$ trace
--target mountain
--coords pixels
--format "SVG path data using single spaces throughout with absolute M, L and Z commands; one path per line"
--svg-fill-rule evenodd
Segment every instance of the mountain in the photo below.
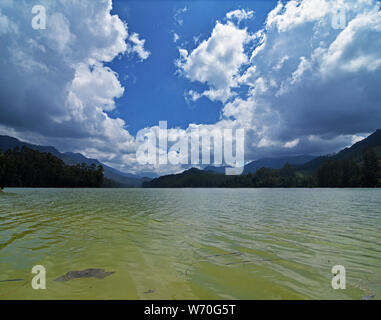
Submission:
M 61 159 L 68 163 L 69 165 L 72 161 L 73 164 L 82 163 L 90 164 L 91 163 L 101 164 L 98 160 L 94 159 L 88 158 L 79 153 L 66 152 L 61 155 L 67 160 Z M 101 165 L 109 171 L 110 171 L 110 175 L 115 176 L 115 175 L 132 178 L 153 178 L 157 177 L 157 174 L 152 172 L 142 172 L 138 174 L 125 173 L 117 170 L 104 164 Z
M 107 179 L 111 180 L 116 183 L 111 183 L 111 185 L 115 185 L 121 187 L 140 187 L 142 183 L 150 179 L 150 178 L 138 176 L 132 174 L 126 173 L 121 172 L 113 168 L 103 164 L 97 160 L 88 158 L 79 153 L 74 153 L 70 152 L 62 153 L 58 151 L 58 150 L 51 146 L 44 146 L 36 145 L 24 142 L 12 137 L 0 135 L 0 149 L 4 152 L 9 149 L 17 147 L 21 149 L 24 146 L 28 147 L 29 149 L 36 150 L 41 152 L 50 153 L 58 158 L 62 160 L 68 165 L 74 165 L 84 163 L 88 165 L 94 164 L 98 165 L 102 165 L 104 169 L 104 175 Z
M 297 156 L 293 156 L 273 158 L 262 158 L 258 160 L 253 161 L 249 163 L 244 166 L 243 174 L 254 173 L 261 168 L 279 169 L 283 167 L 287 163 L 294 165 L 302 165 L 316 158 L 315 156 L 307 155 L 299 155 Z M 224 174 L 226 166 L 216 167 L 212 166 L 208 166 L 203 169 L 205 171 Z
M 50 153 L 42 152 L 28 148 L 24 146 L 21 148 L 8 149 L 4 154 L 0 154 L 0 190 L 4 187 L 11 187 L 34 188 L 38 187 L 43 188 L 98 188 L 104 186 L 105 179 L 104 178 L 103 168 L 94 164 L 88 165 L 83 163 L 80 165 L 66 165 L 63 160 L 55 156 Z M 110 183 L 111 180 L 106 180 L 106 183 Z
M 381 156 L 381 130 L 380 128 L 366 138 L 356 143 L 350 147 L 342 150 L 336 154 L 332 155 L 326 155 L 317 157 L 309 155 L 304 155 L 273 158 L 264 158 L 250 162 L 244 166 L 243 174 L 254 173 L 258 170 L 263 167 L 265 168 L 278 169 L 282 168 L 286 163 L 296 166 L 301 170 L 308 171 L 314 171 L 326 160 L 347 160 L 352 159 L 357 161 L 361 160 L 363 152 L 367 149 L 373 149 L 378 156 Z M 204 167 L 204 171 L 224 174 L 226 166 L 216 167 L 212 166 Z
M 62 154 L 59 151 L 53 147 L 49 146 L 43 146 L 35 145 L 24 142 L 12 137 L 0 135 L 0 150 L 4 152 L 10 149 L 17 147 L 21 149 L 24 145 L 30 149 L 35 150 L 42 152 L 49 153 L 57 157 Z
M 306 163 L 299 167 L 300 170 L 311 171 L 316 170 L 324 161 L 329 160 L 353 160 L 357 162 L 361 161 L 363 152 L 368 149 L 372 149 L 378 156 L 381 156 L 381 129 L 379 129 L 364 139 L 354 144 L 350 148 L 345 148 L 336 154 L 332 155 L 327 155 L 318 157 Z
M 309 155 L 305 155 L 276 158 L 265 158 L 250 162 L 244 168 L 242 179 L 235 176 L 228 178 L 224 175 L 225 171 L 225 167 L 217 167 L 209 166 L 201 170 L 193 168 L 177 175 L 169 175 L 153 179 L 122 172 L 101 163 L 95 159 L 89 159 L 79 153 L 62 153 L 53 147 L 49 146 L 42 146 L 30 144 L 8 136 L 0 136 L 0 150 L 4 151 L 17 147 L 21 148 L 23 146 L 42 152 L 49 153 L 63 160 L 66 164 L 70 165 L 84 163 L 91 165 L 92 163 L 104 166 L 104 175 L 108 179 L 109 186 L 140 187 L 144 183 L 144 187 L 177 187 L 182 186 L 211 187 L 216 186 L 220 187 L 271 186 L 287 186 L 291 185 L 302 186 L 310 186 L 312 185 L 308 177 L 312 176 L 325 160 L 353 160 L 358 166 L 362 165 L 364 151 L 372 149 L 379 159 L 381 156 L 381 130 L 379 129 L 366 138 L 343 150 L 334 155 L 314 157 Z M 286 162 L 294 167 L 294 174 L 292 183 L 285 183 L 289 177 L 290 168 L 284 168 Z M 249 173 L 255 176 L 247 180 Z M 148 175 L 155 176 L 151 173 L 146 174 Z
M 203 171 L 208 172 L 214 173 L 225 174 L 225 169 L 229 167 L 227 166 L 222 166 L 218 167 L 212 166 L 208 166 L 204 168 Z
M 143 183 L 143 187 L 148 188 L 266 188 L 275 187 L 279 188 L 314 187 L 314 181 L 312 177 L 301 174 L 296 171 L 295 168 L 288 164 L 280 169 L 275 169 L 261 168 L 255 173 L 244 175 L 239 175 L 235 176 L 216 173 L 209 171 L 205 171 L 194 168 L 185 171 L 179 174 L 166 175 L 150 181 Z
M 368 137 L 350 147 L 344 149 L 332 156 L 315 157 L 306 155 L 294 157 L 272 158 L 264 158 L 247 164 L 242 175 L 234 176 L 224 174 L 225 167 L 218 168 L 210 166 L 202 170 L 194 168 L 185 171 L 179 174 L 168 175 L 143 183 L 143 187 L 160 188 L 235 188 L 278 187 L 282 188 L 291 187 L 381 187 L 380 159 L 381 155 L 381 130 L 377 130 Z M 323 160 L 333 160 L 326 162 Z
M 356 143 L 349 148 L 346 148 L 342 150 L 336 155 L 335 156 L 336 159 L 352 159 L 359 158 L 364 151 L 368 149 L 373 149 L 376 153 L 377 154 L 381 155 L 381 129 L 379 129 L 364 139 Z
M 297 156 L 293 156 L 274 158 L 264 158 L 254 161 L 250 162 L 249 164 L 245 165 L 244 169 L 243 174 L 254 173 L 258 170 L 263 167 L 265 168 L 278 169 L 282 168 L 286 163 L 293 165 L 301 165 L 306 163 L 317 157 L 309 155 L 299 155 Z
M 192 168 L 190 169 L 178 174 L 173 174 L 162 176 L 147 182 L 143 183 L 143 187 L 154 188 L 174 188 L 191 187 L 204 188 L 219 187 L 223 185 L 227 179 L 233 176 L 228 176 L 208 171 L 200 170 L 196 168 Z

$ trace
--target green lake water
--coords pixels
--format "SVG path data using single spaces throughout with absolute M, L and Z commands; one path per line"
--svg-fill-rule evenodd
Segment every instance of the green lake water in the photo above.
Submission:
M 359 299 L 368 294 L 375 294 L 376 299 L 381 299 L 381 189 L 6 189 L 0 196 L 0 299 Z M 103 279 L 89 278 L 75 279 L 65 282 L 52 281 L 72 270 L 81 270 L 89 268 L 100 268 L 116 273 Z M 31 285 L 33 265 L 43 265 L 46 270 L 46 290 L 34 290 Z M 346 268 L 346 290 L 334 290 L 331 285 L 332 275 L 331 270 L 337 264 Z M 18 281 L 3 282 L 2 280 L 23 279 Z

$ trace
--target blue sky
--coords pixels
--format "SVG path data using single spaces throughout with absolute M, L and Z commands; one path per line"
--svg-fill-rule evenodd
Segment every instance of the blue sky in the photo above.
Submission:
M 202 98 L 195 103 L 186 101 L 183 94 L 188 90 L 206 87 L 199 83 L 192 83 L 188 80 L 176 74 L 176 68 L 174 62 L 179 56 L 178 46 L 181 42 L 188 49 L 196 48 L 193 37 L 198 36 L 201 41 L 207 39 L 217 20 L 223 20 L 227 12 L 238 9 L 255 10 L 255 19 L 247 23 L 253 31 L 262 27 L 268 12 L 276 6 L 277 1 L 134 1 L 118 0 L 113 2 L 113 12 L 117 13 L 120 18 L 128 22 L 128 27 L 134 30 L 138 30 L 142 38 L 146 39 L 145 48 L 152 52 L 152 56 L 144 62 L 136 64 L 134 57 L 124 56 L 109 63 L 110 67 L 118 73 L 121 83 L 126 87 L 126 94 L 121 98 L 117 100 L 118 108 L 112 113 L 125 119 L 129 130 L 133 135 L 142 128 L 157 125 L 159 120 L 167 120 L 170 127 L 180 127 L 184 129 L 191 123 L 200 123 L 211 124 L 218 121 L 222 107 L 222 102 L 213 102 L 206 98 Z M 180 12 L 186 7 L 186 12 L 179 13 L 178 18 L 183 21 L 181 26 L 176 20 L 176 12 Z M 181 36 L 177 44 L 173 42 L 174 32 Z M 145 93 L 149 87 L 149 94 Z
M 218 130 L 244 130 L 245 162 L 265 157 L 276 157 L 306 154 L 317 155 L 333 153 L 360 140 L 381 126 L 381 90 L 381 14 L 380 1 L 334 0 L 246 1 L 148 1 L 94 0 L 67 1 L 63 0 L 39 0 L 38 4 L 44 9 L 44 19 L 31 10 L 36 3 L 26 0 L 1 0 L 0 5 L 0 133 L 10 135 L 31 143 L 54 146 L 61 151 L 79 152 L 125 172 L 155 171 L 160 174 L 185 170 L 182 165 L 141 164 L 135 156 L 139 145 L 137 133 L 142 131 L 149 136 L 157 134 L 160 120 L 166 120 L 172 138 L 187 136 L 195 128 L 208 133 Z

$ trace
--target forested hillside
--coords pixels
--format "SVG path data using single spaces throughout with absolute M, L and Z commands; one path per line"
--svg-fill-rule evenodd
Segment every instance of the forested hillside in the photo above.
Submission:
M 180 174 L 163 176 L 143 184 L 144 187 L 161 188 L 196 187 L 285 187 L 381 187 L 381 181 L 380 163 L 381 155 L 381 130 L 377 130 L 368 137 L 348 148 L 345 148 L 335 155 L 318 157 L 303 165 L 294 166 L 287 163 L 280 169 L 273 169 L 263 167 L 253 173 L 245 174 L 237 176 L 228 176 L 223 174 L 224 170 L 215 170 L 211 171 L 209 167 L 204 171 L 193 168 Z
M 24 146 L 20 149 L 15 147 L 13 150 L 8 150 L 3 153 L 0 150 L 0 187 L 69 187 L 73 188 L 78 187 L 98 187 L 102 186 L 104 178 L 103 173 L 103 167 L 101 166 L 83 164 L 73 165 L 67 165 L 60 159 L 51 154 L 30 149 Z

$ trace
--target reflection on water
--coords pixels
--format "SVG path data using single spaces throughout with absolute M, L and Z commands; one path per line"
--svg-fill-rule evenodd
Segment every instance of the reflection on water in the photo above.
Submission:
M 227 299 L 360 299 L 368 293 L 376 294 L 376 299 L 381 299 L 381 240 L 381 190 L 370 189 L 66 189 L 7 189 L 0 196 L 0 299 Z M 72 270 L 83 270 L 90 268 L 101 268 L 115 273 L 103 279 L 85 278 L 59 282 L 52 281 Z M 30 284 L 32 267 L 38 264 L 45 266 L 47 273 L 47 290 L 33 290 Z M 331 270 L 334 265 L 342 265 L 346 268 L 347 290 L 333 290 L 331 286 Z

